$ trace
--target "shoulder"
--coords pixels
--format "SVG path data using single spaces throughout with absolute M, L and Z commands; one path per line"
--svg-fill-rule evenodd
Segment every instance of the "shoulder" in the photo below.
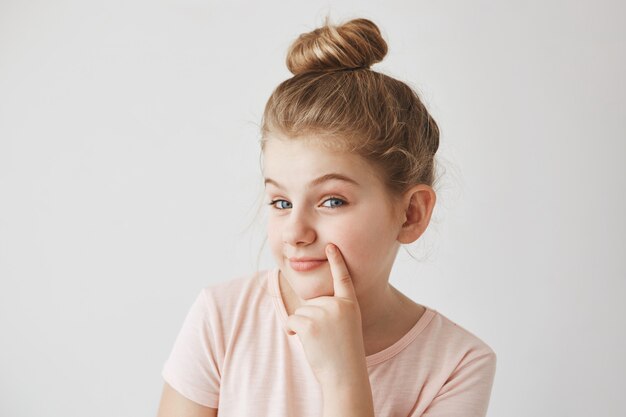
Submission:
M 423 384 L 419 391 L 424 400 L 420 410 L 413 415 L 432 415 L 442 416 L 446 415 L 485 416 L 496 371 L 496 353 L 485 341 L 469 330 L 434 309 L 426 315 L 430 320 L 422 333 L 418 348 L 418 360 L 425 368 L 423 372 Z
M 494 368 L 497 360 L 497 355 L 491 346 L 473 332 L 437 311 L 433 310 L 435 314 L 428 327 L 429 333 L 429 339 L 435 341 L 435 344 L 439 350 L 439 353 L 445 361 L 457 368 L 464 366 L 473 361 L 478 361 L 485 364 L 490 367 Z
M 236 276 L 228 280 L 215 283 L 203 287 L 197 297 L 195 304 L 196 309 L 201 310 L 207 321 L 211 321 L 213 326 L 219 326 L 225 330 L 245 321 L 252 319 L 266 311 L 271 304 L 268 300 L 268 274 L 272 270 L 260 270 L 254 272 Z

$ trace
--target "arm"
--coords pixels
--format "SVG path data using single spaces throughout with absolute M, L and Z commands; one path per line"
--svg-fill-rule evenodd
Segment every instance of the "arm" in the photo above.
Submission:
M 169 384 L 165 383 L 163 389 L 157 417 L 217 417 L 217 409 L 208 407 L 195 403 L 182 395 L 172 388 Z

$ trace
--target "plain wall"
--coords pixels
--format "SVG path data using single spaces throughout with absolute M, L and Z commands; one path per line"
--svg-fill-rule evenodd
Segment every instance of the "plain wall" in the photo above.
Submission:
M 335 23 L 358 17 L 370 18 L 380 27 L 390 49 L 384 61 L 371 67 L 407 82 L 417 90 L 441 128 L 439 197 L 432 221 L 424 236 L 407 248 L 418 260 L 401 250 L 389 281 L 417 302 L 433 307 L 489 344 L 499 356 L 488 416 L 626 416 L 626 398 L 621 391 L 626 368 L 625 308 L 622 299 L 626 293 L 626 202 L 625 143 L 626 5 L 617 1 L 474 1 L 213 2 L 184 0 L 84 2 L 0 0 L 0 416 L 155 416 L 163 383 L 160 372 L 192 300 L 202 287 L 253 272 L 263 239 L 262 189 L 258 140 L 262 110 L 272 90 L 291 75 L 284 64 L 288 45 L 300 34 L 318 27 L 327 12 Z M 274 265 L 266 245 L 261 254 L 260 269 Z

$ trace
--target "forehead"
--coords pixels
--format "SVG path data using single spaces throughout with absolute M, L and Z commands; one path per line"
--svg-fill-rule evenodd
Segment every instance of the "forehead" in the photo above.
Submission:
M 362 185 L 372 185 L 376 180 L 372 165 L 360 156 L 343 151 L 339 146 L 330 146 L 319 142 L 330 140 L 307 137 L 294 139 L 271 138 L 266 140 L 263 155 L 263 173 L 265 178 L 270 178 L 280 183 L 302 184 L 323 175 L 330 173 L 337 173 L 354 179 Z

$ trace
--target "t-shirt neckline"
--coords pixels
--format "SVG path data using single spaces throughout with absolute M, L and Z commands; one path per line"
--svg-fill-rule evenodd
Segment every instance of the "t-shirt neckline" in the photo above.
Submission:
M 366 357 L 366 365 L 369 367 L 385 361 L 396 355 L 409 345 L 423 330 L 430 322 L 437 312 L 424 304 L 421 305 L 426 309 L 420 318 L 411 329 L 392 345 L 380 351 Z M 271 290 L 273 297 L 274 305 L 282 323 L 284 329 L 286 325 L 287 317 L 288 317 L 285 305 L 280 292 L 278 274 L 280 269 L 276 267 L 268 270 L 267 276 L 268 286 Z

